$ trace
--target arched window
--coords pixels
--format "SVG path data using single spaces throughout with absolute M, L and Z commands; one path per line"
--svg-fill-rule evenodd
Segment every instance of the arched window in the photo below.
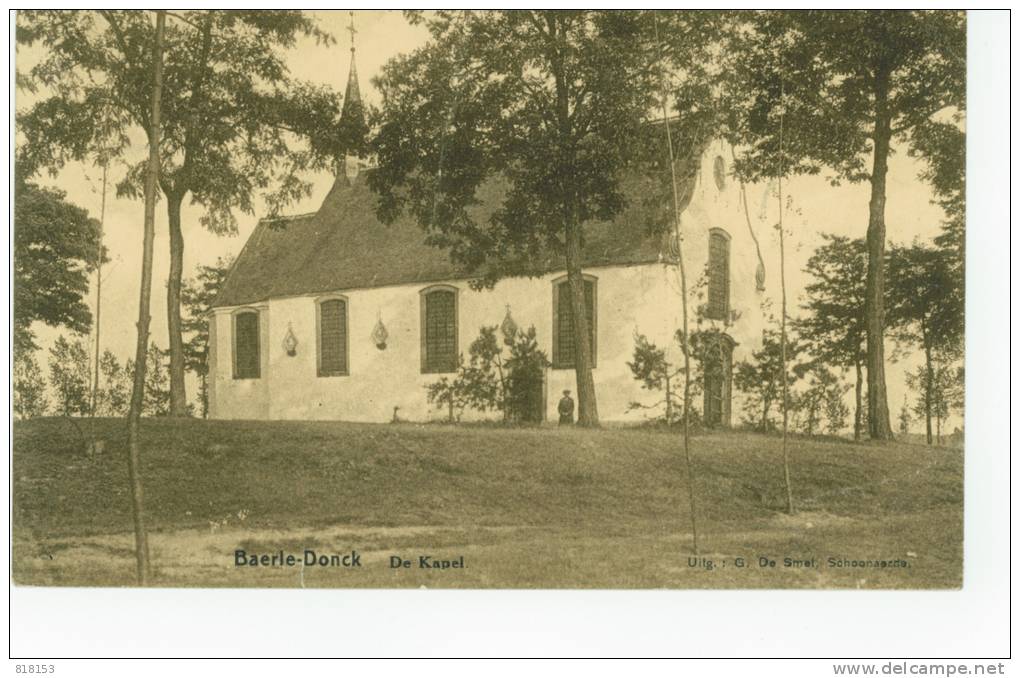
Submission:
M 728 335 L 715 332 L 704 335 L 704 354 L 702 358 L 702 366 L 704 377 L 704 424 L 709 427 L 729 427 L 731 418 L 732 368 L 732 359 L 735 342 Z
M 571 299 L 571 291 L 568 279 L 564 276 L 553 281 L 553 368 L 575 368 L 576 347 Z M 587 313 L 589 342 L 591 347 L 591 366 L 596 367 L 597 347 L 596 341 L 597 333 L 597 280 L 592 276 L 584 276 L 585 304 Z
M 457 371 L 458 354 L 457 288 L 446 285 L 436 285 L 421 291 L 421 373 L 445 373 Z
M 345 297 L 332 297 L 319 300 L 317 304 L 318 310 L 317 317 L 318 377 L 344 376 L 349 374 L 348 348 L 348 303 Z
M 244 309 L 235 313 L 233 317 L 233 335 L 234 379 L 255 379 L 260 378 L 260 333 L 259 312 L 253 309 Z
M 706 313 L 706 317 L 711 319 L 724 320 L 728 318 L 730 306 L 730 236 L 721 229 L 711 229 L 709 237 L 709 254 L 707 271 L 708 277 L 708 293 Z

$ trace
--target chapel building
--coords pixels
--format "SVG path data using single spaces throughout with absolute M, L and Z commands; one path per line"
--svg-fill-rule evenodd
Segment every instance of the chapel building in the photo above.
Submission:
M 552 254 L 539 265 L 541 276 L 500 279 L 491 289 L 473 290 L 468 283 L 474 276 L 451 261 L 448 252 L 425 244 L 423 229 L 407 214 L 386 225 L 375 216 L 376 197 L 367 185 L 368 162 L 349 156 L 318 212 L 260 221 L 238 256 L 209 315 L 209 416 L 219 419 L 385 421 L 445 419 L 447 411 L 427 402 L 426 386 L 440 377 L 452 375 L 482 326 L 500 325 L 509 316 L 522 329 L 535 326 L 539 345 L 552 362 L 545 375 L 537 418 L 556 422 L 556 406 L 563 389 L 576 393 L 572 323 L 563 259 Z M 627 177 L 623 183 L 629 204 L 612 221 L 585 225 L 584 268 L 593 355 L 593 373 L 601 420 L 640 422 L 650 412 L 630 407 L 633 402 L 654 403 L 663 396 L 643 389 L 628 367 L 639 332 L 665 350 L 675 366 L 683 363 L 675 335 L 682 323 L 676 240 L 648 229 L 647 178 Z M 733 363 L 762 344 L 765 265 L 741 184 L 730 175 L 732 152 L 724 141 L 713 141 L 704 150 L 692 179 L 690 201 L 683 213 L 683 256 L 687 271 L 690 332 L 710 330 L 723 339 L 702 372 L 696 409 L 703 413 L 706 425 L 726 427 L 734 421 Z M 353 52 L 343 115 L 362 115 Z M 483 203 L 499 193 L 491 187 L 480 196 Z M 468 411 L 464 418 L 482 416 Z

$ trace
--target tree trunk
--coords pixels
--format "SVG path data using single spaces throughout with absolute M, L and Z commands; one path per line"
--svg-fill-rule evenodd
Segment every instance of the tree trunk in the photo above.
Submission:
M 149 330 L 156 195 L 159 173 L 160 118 L 163 66 L 163 41 L 165 26 L 165 12 L 161 10 L 156 13 L 155 41 L 153 53 L 153 86 L 151 104 L 150 128 L 148 132 L 149 151 L 145 190 L 142 267 L 137 328 L 136 355 L 134 366 L 133 386 L 128 417 L 129 452 L 128 456 L 129 476 L 132 494 L 132 510 L 134 523 L 136 554 L 136 571 L 139 585 L 148 585 L 150 573 L 150 560 L 144 516 L 143 488 L 140 465 L 140 442 L 139 427 L 144 395 Z
M 99 238 L 96 262 L 96 289 L 95 340 L 93 376 L 90 410 L 90 417 L 94 418 L 97 410 L 100 375 L 100 355 L 101 345 L 100 338 L 102 273 L 106 196 L 108 169 L 108 163 L 104 159 L 102 169 L 102 185 L 101 208 L 99 226 Z
M 780 168 L 778 179 L 779 218 L 778 222 L 780 266 L 781 312 L 781 324 L 780 339 L 781 343 L 782 417 L 782 447 L 783 465 L 787 504 L 787 512 L 792 515 L 794 511 L 792 491 L 788 442 L 789 416 L 789 389 L 787 369 L 787 301 L 785 273 L 785 256 L 783 214 L 784 210 L 783 197 L 783 147 L 782 143 L 783 133 L 783 120 L 780 116 L 779 152 Z M 781 96 L 785 96 L 785 91 L 781 80 Z
M 668 89 L 665 78 L 662 78 L 662 113 L 670 165 L 671 189 L 673 209 L 673 236 L 676 240 L 677 248 L 677 268 L 680 280 L 682 323 L 682 346 L 684 362 L 683 411 L 683 449 L 686 466 L 693 554 L 697 555 L 699 551 L 698 544 L 697 508 L 695 488 L 695 469 L 690 448 L 690 341 L 686 270 L 683 254 L 683 234 L 681 228 L 681 209 L 677 178 L 676 164 L 668 111 Z M 660 64 L 662 63 L 661 47 L 656 16 L 653 12 L 654 35 Z M 667 397 L 669 397 L 669 383 L 667 379 Z
M 170 257 L 170 269 L 167 286 L 167 308 L 170 366 L 170 417 L 183 417 L 188 415 L 185 382 L 185 371 L 181 313 L 181 297 L 184 243 L 181 226 L 181 204 L 183 200 L 183 191 L 167 196 L 168 206 Z
M 891 134 L 891 120 L 888 110 L 889 73 L 879 72 L 876 78 L 875 94 L 876 98 L 876 113 L 873 137 L 874 152 L 867 236 L 868 260 L 865 309 L 866 317 L 869 434 L 872 439 L 888 440 L 893 438 L 887 399 L 884 358 L 884 270 L 886 227 L 884 218 L 888 164 Z
M 563 29 L 558 14 L 550 13 L 546 16 L 550 38 L 549 55 L 555 90 L 555 113 L 559 139 L 559 164 L 561 168 L 561 198 L 564 223 L 567 274 L 570 287 L 575 349 L 574 354 L 578 411 L 578 426 L 598 427 L 599 419 L 592 369 L 592 348 L 588 333 L 589 323 L 593 320 L 587 317 L 584 283 L 581 270 L 582 254 L 581 235 L 582 228 L 578 218 L 578 197 L 570 186 L 575 164 L 576 142 L 574 135 L 569 92 L 574 83 L 567 73 L 567 51 L 562 37 Z
M 500 398 L 504 424 L 510 421 L 509 395 L 507 389 L 507 382 L 503 370 L 501 358 L 497 355 L 495 360 L 500 386 Z
M 208 376 L 206 372 L 201 375 L 200 386 L 201 415 L 204 420 L 208 418 L 209 403 L 208 392 Z
M 924 349 L 925 353 L 925 370 L 924 401 L 926 424 L 926 437 L 927 445 L 931 446 L 933 441 L 932 420 L 932 408 L 934 377 L 931 350 L 926 341 Z
M 671 389 L 670 379 L 667 375 L 665 378 L 665 396 L 666 418 L 666 422 L 667 426 L 671 425 L 672 419 L 672 401 L 670 389 Z
M 856 374 L 855 391 L 854 439 L 856 441 L 860 441 L 862 430 L 862 398 L 863 376 L 861 361 L 858 359 L 855 363 Z
M 592 347 L 589 338 L 589 325 L 592 319 L 587 317 L 587 306 L 583 279 L 581 269 L 581 227 L 576 221 L 576 213 L 571 209 L 566 229 L 566 257 L 568 280 L 570 288 L 575 350 L 574 360 L 578 401 L 578 426 L 595 427 L 599 425 L 599 419 L 594 382 L 592 372 Z

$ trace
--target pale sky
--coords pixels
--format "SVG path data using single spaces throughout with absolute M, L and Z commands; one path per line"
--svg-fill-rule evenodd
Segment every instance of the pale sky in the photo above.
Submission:
M 123 359 L 133 355 L 139 286 L 143 207 L 141 200 L 117 200 L 111 187 L 121 176 L 111 170 L 105 221 L 106 243 L 112 260 L 103 271 L 102 344 Z M 824 177 L 793 179 L 785 187 L 795 208 L 785 214 L 792 234 L 787 243 L 787 273 L 792 312 L 807 280 L 800 272 L 824 231 L 862 238 L 867 228 L 869 184 L 832 187 Z M 916 238 L 929 239 L 936 234 L 943 217 L 941 210 L 931 204 L 931 190 L 917 179 L 919 165 L 899 149 L 890 160 L 886 213 L 889 239 L 895 242 L 908 242 Z M 361 11 L 355 12 L 357 64 L 362 96 L 370 104 L 380 103 L 370 81 L 390 58 L 422 45 L 428 36 L 423 26 L 410 26 L 399 11 Z M 314 11 L 321 27 L 336 36 L 337 43 L 331 46 L 318 45 L 307 39 L 289 54 L 288 63 L 294 76 L 344 91 L 350 63 L 347 11 Z M 219 256 L 237 256 L 264 209 L 253 215 L 238 214 L 239 231 L 236 236 L 220 237 L 207 232 L 198 222 L 202 210 L 185 204 L 182 222 L 185 240 L 184 275 L 191 278 L 197 265 L 214 263 Z M 151 333 L 156 343 L 167 346 L 165 288 L 169 259 L 165 203 L 157 206 Z M 96 168 L 71 165 L 54 178 L 40 177 L 38 182 L 65 190 L 69 199 L 98 219 L 101 204 L 100 173 Z M 775 230 L 766 226 L 775 221 L 775 200 L 766 201 L 764 185 L 749 187 L 748 199 L 760 238 L 775 238 Z M 904 368 L 914 366 L 913 360 L 887 365 L 890 410 L 894 426 L 904 398 Z M 300 213 L 316 211 L 331 185 L 332 176 L 317 176 L 312 197 L 284 211 Z M 16 56 L 18 70 L 25 70 L 40 57 L 40 48 L 19 49 Z M 44 350 L 39 362 L 45 364 L 45 349 L 62 330 L 39 326 L 37 332 Z M 33 96 L 17 90 L 15 105 L 20 110 L 32 104 Z M 134 150 L 141 158 L 145 151 L 140 142 Z M 765 262 L 772 272 L 777 270 L 778 262 Z M 189 397 L 195 397 L 194 384 L 189 382 Z M 94 290 L 88 300 L 94 308 Z

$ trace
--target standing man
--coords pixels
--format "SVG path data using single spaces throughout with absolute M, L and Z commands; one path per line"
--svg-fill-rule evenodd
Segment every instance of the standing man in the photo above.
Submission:
M 574 401 L 570 396 L 570 390 L 564 390 L 562 399 L 558 402 L 559 425 L 570 425 L 574 423 L 574 411 L 575 405 Z

